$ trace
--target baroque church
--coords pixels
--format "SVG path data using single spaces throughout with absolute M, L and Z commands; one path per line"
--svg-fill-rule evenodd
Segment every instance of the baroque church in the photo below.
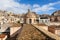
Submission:
M 30 24 L 34 24 L 38 23 L 39 19 L 38 21 L 39 17 L 35 12 L 31 12 L 28 8 L 28 12 L 22 16 L 21 17 L 22 21 L 21 19 L 21 23 L 23 21 L 25 23 Z
M 42 17 L 34 12 L 31 12 L 28 8 L 28 12 L 25 14 L 21 15 L 21 19 L 20 23 L 31 24 L 37 24 L 42 23 L 46 23 L 50 22 L 50 19 L 46 17 L 44 18 L 40 18 Z

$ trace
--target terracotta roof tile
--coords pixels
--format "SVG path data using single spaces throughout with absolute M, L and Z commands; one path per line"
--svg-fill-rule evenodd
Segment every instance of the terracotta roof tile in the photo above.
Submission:
M 3 38 L 7 35 L 4 34 L 0 34 L 0 38 Z

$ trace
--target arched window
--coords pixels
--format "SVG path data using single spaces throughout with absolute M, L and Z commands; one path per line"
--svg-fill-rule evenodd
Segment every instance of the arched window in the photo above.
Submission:
M 39 22 L 38 18 L 36 21 Z
M 29 19 L 29 23 L 31 24 L 32 23 L 32 19 Z

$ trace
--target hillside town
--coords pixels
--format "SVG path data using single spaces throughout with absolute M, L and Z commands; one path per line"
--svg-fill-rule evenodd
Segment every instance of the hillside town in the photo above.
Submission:
M 12 12 L 4 11 L 0 10 L 0 40 L 60 40 L 60 10 L 58 10 L 54 12 L 50 15 L 46 14 L 43 14 L 41 15 L 35 12 L 33 12 L 29 9 L 28 8 L 27 13 L 19 14 L 16 13 L 16 14 Z

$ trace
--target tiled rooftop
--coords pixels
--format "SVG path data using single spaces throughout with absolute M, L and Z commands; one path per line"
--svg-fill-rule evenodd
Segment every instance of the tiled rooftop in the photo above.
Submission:
M 7 35 L 4 34 L 0 34 L 0 38 L 3 38 Z

